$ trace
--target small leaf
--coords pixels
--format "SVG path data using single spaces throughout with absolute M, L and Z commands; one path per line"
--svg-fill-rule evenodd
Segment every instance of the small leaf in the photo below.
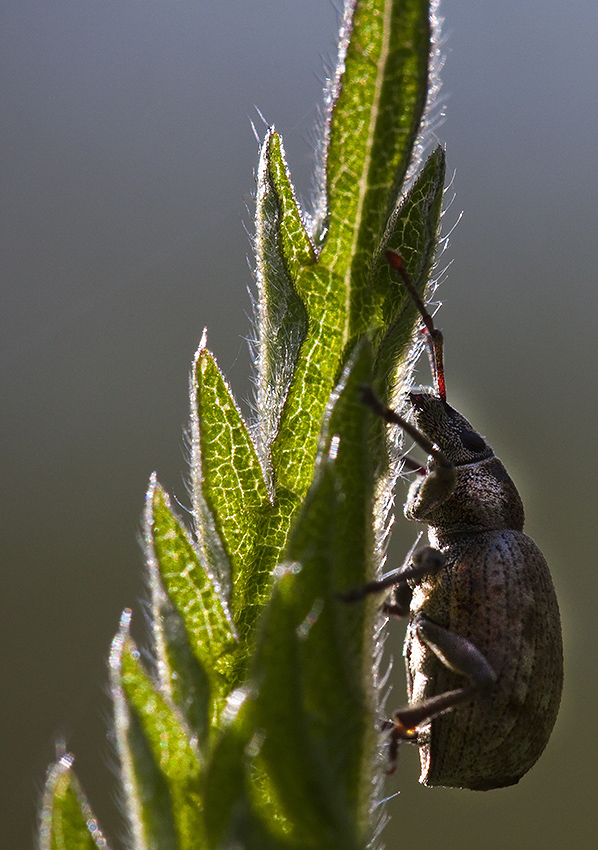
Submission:
M 252 725 L 247 712 L 251 710 L 247 698 L 247 692 L 242 688 L 232 694 L 224 714 L 224 731 L 215 747 L 207 769 L 204 783 L 205 803 L 205 822 L 206 834 L 211 847 L 220 847 L 229 846 L 234 829 L 233 820 L 242 812 L 246 814 L 251 807 L 247 792 L 246 777 L 248 760 L 247 749 L 253 733 Z
M 168 496 L 152 477 L 146 500 L 145 533 L 146 548 L 153 590 L 154 603 L 159 608 L 161 604 L 161 587 L 165 591 L 172 604 L 179 612 L 185 627 L 189 644 L 209 683 L 210 693 L 201 697 L 211 706 L 219 709 L 235 684 L 239 671 L 239 661 L 235 658 L 239 645 L 227 605 L 215 581 L 200 563 L 193 542 L 172 510 Z M 174 642 L 168 649 L 166 634 L 160 633 L 161 637 L 157 642 L 158 656 L 164 667 L 162 675 L 167 689 L 172 688 L 172 671 L 183 676 L 183 669 L 173 669 L 174 660 L 167 655 L 176 651 Z M 201 674 L 198 670 L 195 682 L 198 689 L 202 687 Z M 174 632 L 170 639 L 177 641 Z M 179 653 L 184 651 L 181 645 Z
M 108 845 L 99 828 L 95 817 L 72 769 L 73 757 L 66 752 L 49 769 L 45 786 L 40 823 L 39 850 L 95 850 L 100 847 L 109 850 Z
M 227 693 L 221 682 L 211 682 L 210 677 L 193 652 L 183 620 L 161 587 L 152 587 L 152 608 L 157 656 L 157 668 L 161 690 L 168 695 L 183 717 L 193 741 L 199 747 L 201 755 L 205 755 L 217 720 L 222 700 Z
M 302 346 L 271 453 L 275 485 L 292 493 L 300 500 L 304 497 L 311 481 L 318 444 L 321 420 L 327 400 L 334 387 L 339 372 L 346 341 L 343 335 L 345 326 L 344 317 L 347 306 L 339 279 L 330 270 L 319 265 L 305 270 L 298 281 L 298 287 L 307 306 L 310 323 L 308 336 Z
M 255 448 L 233 397 L 211 354 L 205 346 L 205 335 L 195 358 L 191 387 L 192 403 L 192 468 L 194 483 L 195 505 L 200 546 L 204 549 L 208 566 L 216 570 L 216 575 L 226 589 L 231 586 L 254 544 L 260 512 L 267 508 L 270 504 L 261 466 Z
M 208 568 L 222 562 L 219 552 L 223 552 L 230 569 L 233 583 L 229 593 L 231 613 L 242 645 L 252 647 L 254 625 L 269 596 L 272 569 L 279 560 L 299 500 L 294 493 L 289 491 L 277 471 L 274 482 L 276 496 L 270 499 L 256 451 L 239 411 L 212 356 L 202 343 L 196 357 L 192 390 L 195 414 L 192 418 L 194 471 L 197 513 L 201 518 L 200 547 Z M 310 480 L 315 452 L 307 458 L 308 465 L 303 471 L 305 488 Z M 297 467 L 297 451 L 291 460 L 291 467 Z M 219 569 L 215 576 L 222 581 L 223 570 Z M 309 411 L 303 411 L 302 420 L 309 416 Z M 202 540 L 211 542 L 201 547 Z M 316 434 L 312 421 L 309 427 Z
M 190 742 L 187 730 L 140 664 L 138 650 L 128 634 L 130 611 L 125 610 L 119 631 L 113 642 L 110 659 L 117 746 L 123 770 L 126 798 L 132 815 L 131 828 L 137 848 L 148 847 L 157 850 L 192 850 L 197 847 L 202 835 L 201 804 L 199 783 L 200 767 L 197 752 Z
M 275 200 L 278 210 L 277 231 L 279 235 L 279 250 L 287 268 L 290 279 L 295 281 L 302 268 L 316 263 L 316 254 L 304 224 L 301 212 L 298 205 L 285 157 L 281 137 L 272 130 L 269 130 L 263 143 L 258 176 L 258 190 L 256 224 L 258 243 L 262 237 L 260 226 L 267 222 L 268 217 L 263 215 L 260 206 L 267 200 Z
M 407 269 L 415 284 L 428 278 L 433 262 L 438 241 L 438 231 L 444 190 L 445 168 L 445 153 L 441 146 L 437 146 L 430 156 L 407 194 L 401 201 L 389 222 L 381 248 L 389 247 L 396 251 L 403 257 Z M 378 275 L 384 269 L 388 277 L 389 266 L 384 263 L 377 266 Z
M 257 441 L 264 468 L 269 469 L 270 464 L 269 451 L 277 430 L 281 412 L 290 384 L 300 348 L 306 336 L 308 320 L 305 306 L 296 291 L 296 281 L 299 269 L 316 261 L 314 251 L 304 227 L 286 164 L 280 136 L 269 130 L 262 146 L 258 171 L 255 224 L 256 277 L 258 286 L 257 327 L 259 336 L 257 350 L 257 407 L 260 412 L 257 433 Z

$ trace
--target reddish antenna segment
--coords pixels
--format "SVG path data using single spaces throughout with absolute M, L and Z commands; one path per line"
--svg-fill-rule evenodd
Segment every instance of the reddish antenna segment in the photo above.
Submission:
M 435 390 L 442 401 L 446 401 L 446 390 L 443 359 L 443 339 L 442 332 L 434 326 L 433 320 L 405 268 L 405 264 L 401 255 L 391 250 L 386 250 L 385 255 L 388 263 L 400 276 L 411 298 L 418 310 L 427 331 L 426 340 Z

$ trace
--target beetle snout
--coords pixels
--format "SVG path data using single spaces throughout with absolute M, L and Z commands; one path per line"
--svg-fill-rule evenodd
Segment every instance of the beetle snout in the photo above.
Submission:
M 430 401 L 445 405 L 447 404 L 432 391 L 427 391 L 424 387 L 422 391 L 408 393 L 408 398 L 412 407 L 418 411 L 424 410 L 429 405 Z

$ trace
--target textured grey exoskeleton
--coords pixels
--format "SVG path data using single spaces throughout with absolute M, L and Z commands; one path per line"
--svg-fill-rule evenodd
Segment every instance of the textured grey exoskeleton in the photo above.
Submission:
M 405 506 L 405 517 L 428 524 L 430 546 L 415 552 L 394 578 L 370 584 L 367 593 L 393 586 L 393 600 L 384 607 L 390 613 L 410 616 L 405 645 L 409 705 L 392 717 L 391 757 L 394 761 L 399 740 L 411 740 L 419 745 L 422 784 L 486 790 L 515 784 L 536 762 L 546 745 L 556 719 L 562 690 L 563 670 L 561 630 L 557 600 L 546 561 L 535 543 L 523 533 L 524 509 L 515 485 L 492 449 L 463 416 L 447 404 L 442 361 L 442 337 L 411 284 L 399 256 L 389 251 L 386 257 L 410 290 L 428 330 L 435 390 L 420 390 L 408 395 L 415 427 L 379 402 L 369 389 L 363 388 L 364 401 L 388 422 L 401 426 L 430 456 L 424 469 L 409 459 L 407 465 L 419 473 L 410 489 Z

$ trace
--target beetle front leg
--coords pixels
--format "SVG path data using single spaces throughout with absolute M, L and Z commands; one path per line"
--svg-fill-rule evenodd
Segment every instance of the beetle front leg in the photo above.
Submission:
M 467 678 L 470 683 L 460 688 L 433 696 L 395 712 L 392 721 L 394 725 L 390 733 L 390 751 L 391 773 L 394 769 L 399 741 L 413 741 L 417 739 L 417 728 L 444 713 L 488 690 L 496 683 L 497 676 L 485 657 L 472 643 L 465 638 L 455 634 L 431 621 L 423 613 L 418 613 L 414 619 L 413 624 L 418 637 L 438 658 L 448 669 Z
M 408 580 L 418 581 L 422 578 L 436 574 L 444 567 L 445 559 L 441 552 L 429 546 L 424 546 L 411 553 L 399 569 L 383 579 L 370 582 L 341 594 L 341 599 L 346 602 L 360 601 L 373 594 L 381 593 L 393 586 L 394 590 L 391 603 L 383 603 L 382 610 L 387 614 L 399 617 L 405 616 L 409 613 L 412 591 L 408 584 Z

